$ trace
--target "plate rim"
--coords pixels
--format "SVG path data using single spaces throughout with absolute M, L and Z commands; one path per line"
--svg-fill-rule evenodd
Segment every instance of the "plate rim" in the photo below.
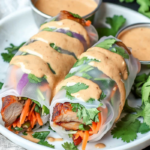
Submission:
M 21 142 L 17 143 L 18 145 L 23 146 L 19 144 L 22 143 L 24 143 L 26 146 L 26 144 L 32 148 L 34 147 L 35 148 L 38 150 L 39 148 L 39 150 L 43 148 L 46 150 L 57 150 L 59 149 L 54 149 L 50 148 L 34 143 L 19 136 L 8 130 L 3 126 L 0 123 L 0 133 L 10 140 L 11 139 L 7 136 L 4 135 L 9 135 L 13 136 L 15 140 L 19 141 Z M 123 148 L 123 149 L 127 149 L 132 148 L 150 140 L 150 133 L 149 133 L 143 137 L 139 139 L 136 139 L 136 140 L 129 143 L 124 144 L 126 145 L 118 146 L 113 148 L 109 148 L 106 150 L 119 150 Z M 17 11 L 7 16 L 0 20 L 0 27 L 1 25 L 2 27 L 3 23 L 7 22 L 7 20 L 11 19 L 17 16 L 19 16 L 23 13 L 25 13 L 29 11 L 32 11 L 32 8 L 28 6 L 28 7 L 25 8 L 21 10 L 17 10 Z M 104 3 L 104 2 L 101 4 L 105 5 L 109 5 L 106 7 L 115 7 L 120 8 L 120 7 L 125 10 L 129 11 L 129 9 L 132 13 L 136 13 L 136 14 L 141 16 L 145 18 L 150 22 L 149 18 L 148 18 L 145 16 L 141 14 L 136 11 L 129 8 L 126 8 L 126 7 L 115 4 L 109 3 Z M 4 133 L 6 134 L 3 134 Z

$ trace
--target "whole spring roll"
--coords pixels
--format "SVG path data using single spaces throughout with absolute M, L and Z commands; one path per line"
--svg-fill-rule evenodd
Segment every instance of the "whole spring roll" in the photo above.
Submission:
M 102 38 L 99 42 L 82 54 L 80 55 L 78 60 L 63 81 L 59 83 L 56 89 L 57 94 L 55 96 L 52 101 L 50 108 L 51 113 L 50 122 L 51 127 L 61 136 L 64 138 L 72 139 L 75 145 L 79 145 L 82 141 L 82 150 L 85 150 L 87 142 L 91 142 L 100 140 L 104 135 L 112 126 L 114 122 L 118 120 L 122 111 L 126 99 L 130 91 L 135 78 L 140 69 L 140 64 L 138 60 L 132 56 L 130 51 L 121 41 L 111 36 Z
M 8 129 L 16 133 L 19 131 L 31 131 L 36 125 L 41 126 L 46 123 L 49 119 L 49 109 L 50 101 L 54 95 L 54 90 L 56 85 L 67 75 L 69 71 L 76 61 L 79 56 L 86 50 L 86 48 L 97 42 L 98 36 L 96 31 L 92 25 L 86 23 L 86 21 L 79 16 L 70 12 L 65 11 L 61 11 L 59 15 L 49 20 L 40 27 L 40 31 L 35 35 L 31 37 L 27 43 L 21 47 L 15 56 L 11 61 L 7 72 L 6 79 L 1 92 L 0 93 L 0 102 L 1 114 L 2 118 L 0 123 L 5 125 Z

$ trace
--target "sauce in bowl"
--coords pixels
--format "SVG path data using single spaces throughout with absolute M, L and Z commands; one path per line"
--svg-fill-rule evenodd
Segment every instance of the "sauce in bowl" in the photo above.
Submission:
M 93 0 L 38 0 L 36 1 L 32 0 L 35 7 L 42 12 L 46 14 L 51 16 L 55 16 L 62 10 L 66 10 L 76 14 L 79 14 L 80 16 L 84 16 L 90 13 L 96 9 L 97 7 L 97 3 Z
M 140 26 L 142 27 L 137 27 L 128 29 L 121 32 L 117 37 L 121 40 L 124 41 L 122 42 L 133 50 L 131 51 L 134 57 L 135 57 L 141 61 L 150 61 L 150 47 L 149 49 L 150 45 L 150 28 L 146 27 L 142 26 L 144 27 Z

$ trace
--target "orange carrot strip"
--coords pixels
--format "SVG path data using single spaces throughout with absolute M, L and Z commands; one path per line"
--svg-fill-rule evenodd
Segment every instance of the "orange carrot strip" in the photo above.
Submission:
M 16 120 L 13 124 L 14 129 L 17 125 L 18 119 L 16 119 Z
M 84 132 L 83 131 L 79 131 L 79 129 L 75 135 L 75 139 L 76 139 L 80 136 L 83 140 L 84 134 Z
M 99 123 L 98 121 L 97 126 L 95 131 L 96 133 L 95 134 L 99 131 L 101 124 L 101 114 L 100 113 L 98 114 L 99 118 Z
M 30 111 L 28 116 L 28 120 L 30 120 L 31 116 L 32 113 L 36 105 L 35 102 L 33 106 L 32 105 L 31 111 Z
M 10 131 L 13 131 L 11 128 L 12 125 L 11 125 L 6 128 Z
M 91 134 L 96 134 L 97 123 L 96 122 L 92 122 L 92 126 L 90 126 L 92 130 L 93 131 L 88 132 Z
M 86 21 L 86 26 L 90 26 L 91 25 L 91 21 L 89 20 Z
M 34 111 L 33 110 L 32 115 L 31 119 L 32 117 L 31 122 L 31 127 L 33 128 L 35 124 L 37 119 L 36 118 Z
M 89 131 L 85 131 L 84 134 L 84 136 L 82 144 L 82 150 L 85 150 L 86 148 L 87 143 L 88 141 L 89 135 Z
M 49 89 L 49 84 L 46 83 L 44 84 L 39 87 L 40 91 L 44 92 L 45 91 Z
M 31 103 L 31 100 L 29 98 L 28 101 L 27 99 L 21 114 L 20 117 L 20 124 L 22 125 L 24 122 L 27 115 L 29 111 L 29 107 Z
M 19 118 L 17 122 L 17 127 L 21 128 L 19 127 L 21 127 L 20 120 Z
M 35 112 L 37 120 L 40 126 L 44 125 L 43 124 L 43 122 L 39 113 Z

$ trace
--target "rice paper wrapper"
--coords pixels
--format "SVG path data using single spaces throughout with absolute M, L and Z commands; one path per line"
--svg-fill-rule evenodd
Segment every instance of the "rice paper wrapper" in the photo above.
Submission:
M 100 88 L 106 96 L 103 100 L 99 101 L 95 100 L 92 104 L 84 102 L 82 99 L 78 99 L 76 98 L 72 100 L 68 99 L 66 96 L 66 90 L 60 90 L 53 99 L 50 108 L 50 122 L 51 126 L 58 134 L 64 138 L 70 139 L 71 141 L 71 138 L 69 138 L 68 134 L 72 134 L 76 132 L 77 131 L 67 131 L 63 128 L 60 126 L 53 125 L 52 117 L 53 111 L 54 106 L 58 103 L 70 102 L 71 103 L 78 103 L 82 104 L 86 108 L 98 108 L 99 105 L 100 107 L 102 120 L 101 122 L 101 126 L 98 133 L 93 135 L 89 137 L 89 141 L 92 142 L 100 140 L 110 129 L 114 123 L 116 119 L 119 114 L 119 107 L 121 102 L 120 99 L 120 93 L 118 87 L 114 95 L 113 95 L 110 100 L 110 96 L 113 90 L 115 84 L 117 86 L 114 80 L 113 80 L 107 76 L 101 71 L 96 68 L 91 66 L 87 67 L 88 65 L 89 64 L 85 63 L 77 67 L 73 67 L 70 71 L 70 73 L 74 73 L 75 71 L 75 76 L 79 76 L 82 77 L 84 73 L 85 73 L 92 77 L 92 81 L 99 85 Z M 125 59 L 128 68 L 129 74 L 128 79 L 123 81 L 125 86 L 126 92 L 126 99 L 129 94 L 135 78 L 138 72 L 139 68 L 138 64 L 138 60 L 131 55 L 129 55 L 129 59 Z M 95 45 L 102 42 L 107 39 L 115 37 L 110 36 L 108 37 L 104 37 L 99 40 Z M 119 46 L 115 44 L 112 46 L 116 46 L 119 47 Z M 88 71 L 86 73 L 86 66 Z M 119 40 L 115 38 L 117 41 L 119 41 Z M 125 50 L 123 47 L 122 48 Z

